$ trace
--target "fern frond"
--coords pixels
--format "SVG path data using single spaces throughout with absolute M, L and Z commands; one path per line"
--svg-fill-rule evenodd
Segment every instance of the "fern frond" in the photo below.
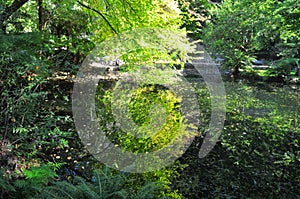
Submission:
M 51 188 L 47 188 L 49 189 L 45 191 L 52 196 L 54 196 L 56 198 L 61 198 L 58 196 L 67 196 L 62 198 L 65 198 L 67 197 L 71 199 L 76 199 L 74 198 L 68 193 L 70 191 L 66 191 L 61 188 L 57 187 L 49 187 Z M 63 183 L 67 186 L 64 187 L 68 186 L 67 183 Z M 46 198 L 49 198 L 47 195 Z M 71 187 L 70 185 L 69 187 Z M 58 191 L 60 192 L 57 192 Z M 63 195 L 60 195 L 61 194 Z
M 145 185 L 139 190 L 134 198 L 135 199 L 141 199 L 139 198 L 147 199 L 151 199 L 155 198 L 155 194 L 159 189 L 163 188 L 163 184 L 161 183 L 154 182 L 150 182 Z
M 100 176 L 98 172 L 95 172 L 95 175 L 96 173 L 98 183 L 99 195 L 102 196 L 102 186 Z

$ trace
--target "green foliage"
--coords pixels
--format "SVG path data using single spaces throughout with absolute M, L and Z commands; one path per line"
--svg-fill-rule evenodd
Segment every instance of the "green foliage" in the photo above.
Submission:
M 4 21 L 7 35 L 0 34 L 0 125 L 1 139 L 10 139 L 9 155 L 17 157 L 16 170 L 11 170 L 1 162 L 0 197 L 5 199 L 18 198 L 182 198 L 181 193 L 188 198 L 270 198 L 299 198 L 299 139 L 299 94 L 290 87 L 279 88 L 268 85 L 254 85 L 238 84 L 228 85 L 228 97 L 227 118 L 223 134 L 213 151 L 204 159 L 198 159 L 199 147 L 208 128 L 211 102 L 208 90 L 197 83 L 195 92 L 199 97 L 201 129 L 201 134 L 180 161 L 160 170 L 141 174 L 124 173 L 106 168 L 89 157 L 79 142 L 71 116 L 70 74 L 75 74 L 85 56 L 93 49 L 96 43 L 104 41 L 117 34 L 138 28 L 163 28 L 158 30 L 169 29 L 185 35 L 184 27 L 196 39 L 204 37 L 204 42 L 213 53 L 218 53 L 225 58 L 224 66 L 234 72 L 251 65 L 253 59 L 264 55 L 271 66 L 268 75 L 281 76 L 288 79 L 291 71 L 299 65 L 299 0 L 274 1 L 227 0 L 215 7 L 203 0 L 174 1 L 170 0 L 121 0 L 89 1 L 51 0 L 41 4 L 42 18 L 39 17 L 37 1 L 28 1 Z M 180 113 L 180 100 L 168 89 L 155 85 L 146 84 L 135 91 L 129 103 L 130 116 L 140 128 L 137 133 L 152 136 L 144 138 L 137 138 L 127 132 L 123 132 L 114 123 L 111 110 L 112 91 L 113 83 L 105 88 L 99 86 L 96 98 L 99 121 L 110 139 L 125 150 L 137 153 L 158 150 L 171 141 L 175 135 L 185 134 L 185 122 Z M 124 40 L 116 44 L 111 38 L 111 48 L 125 50 L 120 58 L 126 62 L 121 70 L 129 72 L 136 69 L 138 65 L 159 62 L 176 63 L 184 61 L 191 47 L 183 37 L 175 39 L 169 35 L 160 34 L 164 37 L 153 36 L 147 48 L 135 48 L 139 45 L 127 46 Z M 0 0 L 0 20 L 4 13 L 4 9 L 11 5 L 15 0 Z M 140 31 L 139 34 L 131 35 L 130 39 L 142 39 L 146 31 Z M 160 118 L 164 124 L 159 130 L 154 125 Z M 150 48 L 162 40 L 161 50 Z M 202 31 L 208 20 L 211 20 L 206 29 Z
M 46 80 L 51 76 L 48 63 L 40 55 L 40 50 L 43 46 L 41 43 L 42 39 L 42 35 L 37 33 L 29 33 L 27 34 L 21 34 L 1 35 L 0 39 L 3 43 L 0 49 L 1 57 L 0 96 L 1 94 L 0 111 L 0 125 L 1 139 L 6 139 L 11 142 L 10 155 L 17 158 L 17 169 L 8 173 L 9 178 L 20 178 L 25 175 L 21 171 L 25 168 L 43 161 L 46 162 L 54 162 L 55 165 L 59 166 L 61 160 L 70 163 L 70 159 L 77 156 L 73 150 L 67 151 L 78 143 L 74 140 L 70 140 L 70 138 L 74 139 L 74 129 L 70 115 L 70 111 L 66 105 L 70 100 L 69 89 L 65 84 L 63 88 L 58 85 L 53 86 L 53 82 Z M 5 166 L 1 164 L 1 169 Z
M 37 114 L 36 107 L 40 100 L 45 96 L 45 92 L 35 92 L 43 81 L 43 74 L 36 75 L 36 66 L 40 66 L 41 60 L 37 59 L 34 55 L 36 53 L 34 49 L 38 49 L 38 44 L 39 40 L 36 34 L 29 34 L 25 35 L 13 35 L 7 36 L 1 35 L 1 39 L 3 44 L 0 50 L 1 56 L 1 78 L 0 80 L 1 104 L 0 108 L 1 112 L 1 126 L 2 132 L 8 133 L 7 130 L 16 127 L 22 127 L 33 121 Z M 7 137 L 4 133 L 2 137 Z M 28 48 L 28 46 L 32 46 L 32 48 Z
M 37 167 L 33 167 L 29 170 L 24 170 L 24 173 L 25 177 L 27 180 L 32 182 L 36 184 L 35 185 L 47 184 L 49 181 L 55 177 L 55 173 L 52 170 L 50 166 L 42 165 L 44 166 Z
M 110 85 L 99 84 L 96 97 L 96 108 L 100 124 L 103 130 L 111 141 L 117 146 L 129 151 L 136 153 L 143 153 L 157 150 L 163 147 L 170 142 L 174 136 L 184 135 L 186 130 L 181 116 L 179 110 L 179 104 L 180 100 L 171 92 L 167 89 L 156 85 L 145 85 L 141 87 L 134 92 L 128 105 L 130 117 L 139 127 L 138 132 L 124 132 L 115 125 L 113 116 L 111 111 L 112 91 L 111 89 L 114 87 L 114 82 Z M 184 166 L 177 163 L 170 167 L 143 174 L 128 174 L 129 178 L 133 180 L 129 184 L 132 189 L 142 189 L 142 187 L 150 181 L 162 183 L 163 185 L 163 192 L 158 193 L 154 197 L 175 198 L 180 198 L 180 194 L 176 193 L 176 191 L 170 190 L 169 186 L 173 178 L 178 175 L 176 170 Z M 133 136 L 133 133 L 138 133 L 139 137 Z M 165 115 L 159 110 L 164 109 Z M 178 152 L 173 151 L 174 154 Z M 160 122 L 156 121 L 163 120 Z M 162 107 L 157 107 L 159 105 Z
M 7 182 L 10 180 L 6 177 L 2 175 L 1 174 L 0 182 L 0 191 L 1 197 L 11 195 L 16 194 L 16 190 L 14 186 Z M 2 168 L 0 173 L 2 174 L 3 173 L 3 169 Z
M 156 193 L 162 189 L 162 186 L 158 183 L 149 181 L 141 186 L 141 188 L 137 189 L 133 188 L 132 186 L 128 186 L 128 181 L 134 184 L 136 180 L 132 179 L 129 179 L 125 173 L 115 172 L 111 171 L 108 167 L 104 167 L 101 169 L 95 170 L 91 181 L 88 181 L 80 177 L 76 176 L 74 178 L 71 182 L 63 181 L 54 183 L 54 185 L 47 187 L 39 197 L 42 198 L 85 198 L 89 199 L 98 198 L 131 198 L 129 199 L 149 198 L 147 199 L 157 198 Z
M 187 31 L 189 35 L 196 39 L 202 39 L 203 35 L 202 29 L 206 26 L 206 21 L 209 20 L 210 16 L 209 9 L 213 6 L 206 0 L 177 0 L 180 8 L 182 12 L 181 13 L 182 19 L 184 23 L 183 23 L 182 27 L 184 27 Z
M 277 65 L 279 73 L 278 76 L 281 76 L 287 78 L 290 76 L 290 71 L 294 69 L 295 67 L 299 68 L 300 54 L 300 50 L 299 46 L 300 42 L 300 35 L 299 37 L 300 30 L 299 25 L 300 27 L 300 11 L 299 2 L 295 0 L 288 0 L 290 1 L 285 1 L 279 4 L 275 11 L 277 18 L 274 22 L 277 26 L 278 34 L 280 38 L 280 42 L 278 44 L 280 51 L 277 55 L 281 57 L 280 58 L 279 62 Z
M 154 151 L 169 143 L 175 136 L 184 135 L 185 127 L 182 117 L 179 111 L 180 109 L 179 105 L 180 101 L 173 93 L 168 90 L 152 85 L 145 85 L 134 92 L 128 105 L 129 107 L 129 114 L 132 119 L 140 128 L 135 132 L 123 132 L 115 126 L 105 129 L 104 130 L 112 142 L 127 150 L 138 152 Z M 105 127 L 104 123 L 110 123 L 114 121 L 110 106 L 111 95 L 111 90 L 104 91 L 100 84 L 96 97 L 97 101 L 96 104 L 101 125 Z M 139 137 L 133 137 L 135 133 L 139 134 Z M 119 107 L 115 103 L 114 106 Z
M 229 0 L 223 2 L 220 8 L 216 8 L 212 9 L 212 15 L 216 15 L 215 16 L 204 30 L 204 42 L 210 50 L 216 54 L 217 53 L 225 59 L 223 66 L 227 69 L 232 69 L 233 75 L 238 77 L 239 69 L 250 65 L 253 58 L 253 52 L 257 50 L 256 33 L 256 28 L 260 21 L 255 18 L 257 11 L 256 3 L 252 1 L 234 1 Z
M 26 0 L 18 1 L 13 1 L 7 0 L 9 1 L 1 1 L 0 4 L 0 21 L 1 31 L 3 31 L 3 33 L 20 33 L 36 31 L 36 27 L 34 27 L 35 22 L 36 24 L 37 18 L 37 14 L 34 9 L 31 8 L 36 6 L 36 1 L 30 1 Z
M 53 170 L 51 166 L 47 165 L 43 165 L 39 167 L 33 167 L 29 169 L 24 170 L 25 179 L 18 179 L 13 181 L 8 179 L 5 179 L 5 185 L 1 186 L 2 187 L 0 191 L 2 199 L 3 198 L 9 199 L 12 198 L 16 199 L 19 198 L 35 198 L 36 195 L 40 194 L 45 186 L 48 186 L 48 183 L 52 182 L 56 176 L 56 174 Z M 0 183 L 2 183 L 3 178 L 1 178 Z
M 272 68 L 272 74 L 286 77 L 290 75 L 290 71 L 299 65 L 299 25 L 299 6 L 296 0 L 280 2 L 272 0 L 262 2 L 260 1 L 251 1 L 245 0 L 241 1 L 229 0 L 225 0 L 219 8 L 212 10 L 213 17 L 211 22 L 205 29 L 204 42 L 213 53 L 217 53 L 225 59 L 223 66 L 228 69 L 232 69 L 233 75 L 237 76 L 239 69 L 250 65 L 254 58 L 266 59 L 276 66 Z
M 12 141 L 11 153 L 17 157 L 17 169 L 13 171 L 3 171 L 4 176 L 0 179 L 1 189 L 1 198 L 30 198 L 53 197 L 60 194 L 64 198 L 95 198 L 99 197 L 108 198 L 156 198 L 160 196 L 167 198 L 180 198 L 180 194 L 170 189 L 171 180 L 176 168 L 170 168 L 143 176 L 122 174 L 115 171 L 103 170 L 95 173 L 96 182 L 87 180 L 92 170 L 94 160 L 88 158 L 79 141 L 71 118 L 70 97 L 70 92 L 72 85 L 69 81 L 70 75 L 75 74 L 86 54 L 94 47 L 95 43 L 105 40 L 118 33 L 136 28 L 151 27 L 159 27 L 177 30 L 181 24 L 180 11 L 174 1 L 165 0 L 133 1 L 62 1 L 53 0 L 49 1 L 29 1 L 16 10 L 9 19 L 5 21 L 7 35 L 1 35 L 0 86 L 1 99 L 0 103 L 0 123 L 1 139 L 8 139 Z M 185 52 L 188 46 L 178 46 L 174 40 L 171 44 L 167 38 L 164 45 L 168 47 L 165 53 L 151 49 L 145 49 L 129 52 L 121 58 L 133 65 L 143 62 L 163 59 L 168 61 L 178 59 L 177 54 L 181 56 L 179 49 Z M 179 113 L 174 111 L 177 100 L 173 94 L 169 93 L 156 93 L 153 99 L 159 101 L 168 100 L 172 102 L 164 107 L 175 116 L 171 118 L 165 128 L 173 128 L 174 131 L 181 130 L 178 126 L 180 122 L 175 125 L 173 120 L 182 121 Z M 140 103 L 144 98 L 141 93 L 136 93 L 136 98 L 132 101 L 132 105 L 144 106 Z M 13 1 L 1 1 L 1 9 L 13 5 Z M 140 120 L 139 111 L 132 106 L 132 113 L 136 120 Z M 72 179 L 72 183 L 56 179 L 57 175 L 62 179 Z M 169 55 L 167 51 L 174 48 L 173 43 L 177 51 Z M 144 150 L 141 143 L 137 148 Z M 167 129 L 163 129 L 162 134 L 167 133 Z M 127 145 L 134 150 L 134 145 Z M 71 175 L 68 170 L 75 170 Z M 105 122 L 110 121 L 108 116 Z M 41 6 L 37 4 L 43 2 Z
M 93 175 L 89 179 L 85 179 L 79 176 L 74 176 L 68 180 L 57 180 L 57 175 L 54 171 L 54 167 L 50 165 L 42 165 L 40 166 L 24 170 L 25 179 L 19 179 L 15 181 L 11 181 L 2 177 L 0 180 L 1 187 L 0 192 L 1 196 L 7 199 L 14 198 L 75 198 L 73 199 L 82 198 L 124 198 L 135 199 L 146 198 L 150 199 L 159 198 L 181 198 L 179 194 L 175 192 L 170 192 L 169 188 L 166 185 L 166 179 L 170 177 L 174 173 L 169 170 L 162 170 L 163 175 L 156 172 L 157 177 L 156 178 L 150 173 L 143 177 L 137 174 L 130 174 L 112 170 L 105 166 L 101 166 L 101 169 L 97 169 L 93 171 Z
M 82 9 L 89 15 L 92 20 L 90 26 L 91 32 L 95 33 L 95 39 L 100 42 L 110 37 L 116 33 L 122 32 L 136 28 L 147 27 L 152 27 L 150 28 L 159 27 L 169 29 L 177 29 L 181 22 L 179 15 L 180 11 L 177 7 L 176 2 L 172 0 L 155 0 L 123 1 L 118 1 L 108 0 L 100 3 L 97 1 L 87 1 L 85 9 Z

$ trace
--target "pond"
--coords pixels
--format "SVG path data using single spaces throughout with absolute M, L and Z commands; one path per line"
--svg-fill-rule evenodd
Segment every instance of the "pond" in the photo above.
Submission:
M 197 157 L 198 152 L 204 136 L 197 138 L 188 150 L 179 161 L 188 165 L 182 173 L 180 178 L 174 186 L 181 191 L 185 197 L 190 198 L 268 198 L 286 197 L 291 199 L 299 195 L 300 177 L 300 159 L 299 146 L 300 134 L 299 111 L 300 89 L 299 85 L 286 85 L 274 83 L 254 82 L 248 82 L 244 80 L 237 82 L 225 82 L 226 96 L 226 119 L 223 131 L 219 141 L 213 150 L 205 157 L 201 159 Z M 194 81 L 198 90 L 205 89 L 205 83 Z M 202 122 L 203 126 L 201 129 L 204 133 L 208 131 L 207 122 Z M 204 92 L 201 92 L 203 98 Z
M 153 179 L 159 178 L 164 179 L 166 172 L 171 181 L 170 188 L 177 191 L 187 198 L 274 198 L 281 196 L 288 198 L 296 198 L 299 194 L 300 177 L 299 163 L 300 159 L 299 148 L 300 133 L 299 114 L 300 85 L 287 85 L 275 83 L 253 82 L 242 80 L 236 82 L 224 81 L 226 93 L 226 118 L 222 133 L 216 145 L 205 158 L 199 158 L 199 151 L 206 134 L 210 131 L 209 124 L 211 117 L 211 96 L 203 79 L 198 75 L 191 75 L 187 79 L 192 86 L 197 97 L 200 114 L 199 117 L 198 134 L 186 152 L 179 158 L 177 163 L 172 164 L 165 170 L 158 171 L 159 175 L 155 172 L 151 172 L 139 175 L 132 174 L 133 178 L 141 179 L 141 176 Z M 161 113 L 152 113 L 147 106 L 152 106 L 154 102 L 162 100 L 168 102 L 164 104 L 167 114 L 175 116 L 168 119 L 166 124 L 159 134 L 153 135 L 157 139 L 138 138 L 120 129 L 113 117 L 111 108 L 112 90 L 116 84 L 116 80 L 100 80 L 97 90 L 96 103 L 98 118 L 107 136 L 115 145 L 134 153 L 146 153 L 160 149 L 162 145 L 170 141 L 170 134 L 180 129 L 177 122 L 181 121 L 181 115 L 177 113 L 178 109 L 178 101 L 168 89 L 162 86 L 147 85 L 137 90 L 130 102 L 131 115 L 137 124 L 153 124 L 152 119 Z M 175 169 L 179 176 L 172 174 Z M 170 101 L 172 106 L 167 105 Z

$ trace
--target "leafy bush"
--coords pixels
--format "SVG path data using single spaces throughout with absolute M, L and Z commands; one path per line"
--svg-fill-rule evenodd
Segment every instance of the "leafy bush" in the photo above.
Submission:
M 40 92 L 40 87 L 43 81 L 43 74 L 39 74 L 38 67 L 41 67 L 41 61 L 35 55 L 38 48 L 39 38 L 37 34 L 25 34 L 23 35 L 13 35 L 5 36 L 1 35 L 0 39 L 4 42 L 0 50 L 2 59 L 0 64 L 2 73 L 0 81 L 1 102 L 0 107 L 1 117 L 0 126 L 3 138 L 13 139 L 17 137 L 19 138 L 21 133 L 26 133 L 26 131 L 21 131 L 16 130 L 12 132 L 15 129 L 19 128 L 19 130 L 23 127 L 26 128 L 34 121 L 38 114 L 37 108 L 41 100 L 43 100 L 46 94 L 45 92 Z M 31 50 L 27 46 L 32 46 Z M 15 132 L 16 136 L 13 135 Z
M 50 73 L 48 62 L 43 60 L 39 50 L 43 47 L 41 40 L 42 35 L 37 33 L 23 34 L 0 35 L 0 39 L 3 43 L 0 49 L 1 58 L 0 63 L 1 67 L 0 86 L 1 99 L 0 104 L 0 140 L 7 140 L 11 143 L 8 155 L 16 159 L 16 164 L 11 168 L 7 168 L 8 164 L 1 160 L 1 169 L 4 169 L 3 175 L 7 175 L 7 178 L 19 179 L 25 175 L 22 171 L 26 168 L 39 165 L 43 162 L 56 162 L 57 165 L 64 161 L 70 163 L 69 157 L 76 158 L 79 152 L 74 152 L 80 147 L 76 139 L 74 141 L 74 129 L 67 104 L 71 102 L 69 93 L 71 84 L 60 87 L 58 85 L 52 86 L 60 81 L 49 81 Z M 76 150 L 70 150 L 75 146 Z M 1 159 L 3 154 L 1 150 Z

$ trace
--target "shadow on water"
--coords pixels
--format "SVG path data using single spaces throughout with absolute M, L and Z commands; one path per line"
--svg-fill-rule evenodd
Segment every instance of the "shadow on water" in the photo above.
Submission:
M 292 84 L 288 85 L 279 83 L 255 82 L 251 82 L 242 81 L 238 82 L 226 82 L 225 86 L 228 97 L 234 95 L 240 97 L 239 109 L 247 115 L 255 117 L 263 117 L 275 110 L 282 114 L 289 114 L 292 112 L 298 112 L 300 109 L 299 105 L 300 93 L 300 85 Z

